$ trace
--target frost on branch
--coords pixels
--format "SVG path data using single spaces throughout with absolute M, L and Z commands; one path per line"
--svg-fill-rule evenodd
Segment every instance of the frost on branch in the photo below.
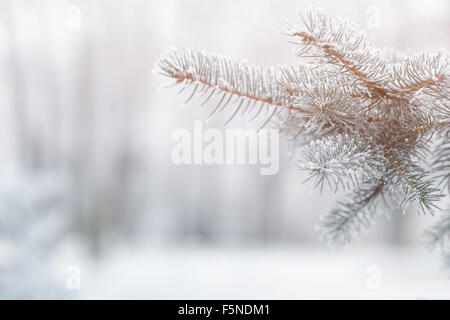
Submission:
M 386 202 L 384 189 L 388 187 L 381 179 L 378 183 L 365 185 L 357 190 L 347 198 L 338 202 L 337 206 L 328 213 L 321 217 L 321 222 L 319 226 L 321 233 L 321 238 L 327 243 L 331 245 L 337 243 L 342 243 L 347 244 L 354 235 L 359 235 L 362 230 L 370 227 L 374 216 L 380 208 L 385 209 Z
M 239 112 L 246 113 L 256 112 L 255 119 L 264 109 L 268 110 L 271 106 L 272 114 L 277 107 L 284 106 L 288 108 L 295 108 L 287 105 L 286 96 L 280 92 L 279 79 L 279 70 L 272 68 L 266 68 L 237 61 L 215 54 L 209 54 L 189 48 L 179 51 L 172 49 L 168 56 L 157 61 L 155 71 L 163 75 L 176 79 L 176 84 L 182 84 L 182 91 L 189 87 L 193 87 L 192 91 L 188 98 L 187 103 L 197 93 L 204 99 L 202 105 L 206 104 L 214 95 L 220 95 L 219 103 L 210 111 L 209 118 L 219 111 L 223 111 L 229 104 L 236 104 L 235 109 L 229 121 Z
M 304 14 L 300 14 L 303 23 L 303 27 L 298 27 L 290 23 L 287 24 L 287 34 L 290 39 L 290 43 L 294 44 L 297 50 L 297 56 L 310 57 L 314 59 L 314 63 L 329 66 L 329 73 L 335 75 L 343 74 L 352 78 L 355 89 L 364 92 L 369 85 L 373 88 L 384 85 L 389 77 L 391 67 L 387 62 L 381 51 L 376 49 L 367 39 L 364 33 L 360 31 L 357 25 L 350 22 L 346 19 L 339 18 L 335 19 L 332 18 L 322 10 L 305 10 Z M 378 94 L 375 90 L 372 94 Z
M 379 180 L 383 175 L 382 173 L 387 164 L 382 149 L 375 144 L 371 140 L 357 139 L 347 135 L 336 135 L 338 136 L 324 138 L 311 142 L 310 144 L 299 149 L 297 153 L 297 168 L 308 171 L 309 175 L 308 179 L 315 179 L 315 185 L 322 189 L 324 182 L 337 190 L 351 190 L 358 187 L 360 183 L 375 182 Z
M 219 102 L 209 112 L 209 116 L 222 112 L 229 112 L 227 123 L 237 116 L 250 115 L 250 119 L 258 122 L 258 127 L 268 126 L 279 129 L 297 150 L 297 164 L 320 189 L 329 184 L 333 189 L 349 192 L 321 221 L 322 238 L 330 242 L 347 242 L 356 234 L 369 225 L 376 214 L 389 215 L 394 208 L 405 209 L 413 203 L 417 203 L 419 212 L 434 214 L 443 196 L 448 196 L 450 179 L 450 67 L 448 51 L 442 50 L 436 53 L 427 52 L 410 56 L 402 52 L 386 52 L 376 48 L 356 25 L 345 19 L 331 17 L 321 10 L 310 9 L 300 14 L 301 25 L 287 24 L 286 33 L 289 42 L 294 45 L 297 55 L 303 58 L 302 62 L 294 66 L 264 67 L 193 49 L 171 50 L 169 54 L 156 62 L 155 71 L 174 80 L 174 84 L 181 87 L 180 91 L 191 90 L 187 95 L 188 102 L 195 96 L 200 97 L 202 106 L 216 96 Z M 446 223 L 442 228 L 448 230 Z

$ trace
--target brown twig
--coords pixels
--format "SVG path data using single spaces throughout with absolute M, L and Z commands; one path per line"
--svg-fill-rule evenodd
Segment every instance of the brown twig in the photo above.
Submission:
M 287 106 L 283 104 L 275 102 L 272 97 L 265 98 L 261 98 L 254 95 L 236 90 L 232 90 L 226 87 L 218 85 L 214 85 L 211 83 L 201 79 L 195 79 L 192 73 L 182 74 L 184 73 L 170 73 L 171 77 L 175 78 L 177 83 L 180 83 L 186 80 L 191 81 L 198 82 L 204 85 L 212 88 L 216 87 L 222 91 L 225 92 L 242 97 L 248 98 L 256 101 L 269 104 L 278 107 L 284 107 L 290 110 L 296 111 L 307 114 L 313 114 L 313 112 L 297 106 Z

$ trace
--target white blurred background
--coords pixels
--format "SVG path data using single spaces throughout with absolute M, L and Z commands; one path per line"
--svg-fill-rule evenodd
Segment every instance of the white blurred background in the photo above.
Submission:
M 194 100 L 187 109 L 180 107 L 186 97 L 177 95 L 177 89 L 159 89 L 169 81 L 151 73 L 156 58 L 167 53 L 170 46 L 191 46 L 267 65 L 293 64 L 298 61 L 281 33 L 286 19 L 298 24 L 296 9 L 319 5 L 333 15 L 347 16 L 359 24 L 380 47 L 393 47 L 414 52 L 450 47 L 450 3 L 445 0 L 352 1 L 256 0 L 229 1 L 171 0 L 80 0 L 0 1 L 0 298 L 408 298 L 450 298 L 450 281 L 447 273 L 440 269 L 439 253 L 428 254 L 421 243 L 422 230 L 436 218 L 419 216 L 414 212 L 394 214 L 390 222 L 379 216 L 376 225 L 348 248 L 331 250 L 319 241 L 314 228 L 319 218 L 336 200 L 330 192 L 320 193 L 301 183 L 304 178 L 296 169 L 285 145 L 281 146 L 280 172 L 273 176 L 261 176 L 255 166 L 175 166 L 170 159 L 172 131 L 179 128 L 191 129 L 194 121 L 207 116 Z M 226 118 L 219 117 L 204 126 L 222 128 Z

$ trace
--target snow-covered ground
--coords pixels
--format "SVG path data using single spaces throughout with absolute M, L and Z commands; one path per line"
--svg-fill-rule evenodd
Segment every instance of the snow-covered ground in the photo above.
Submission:
M 408 249 L 400 248 L 396 249 L 364 247 L 333 251 L 325 249 L 281 248 L 156 247 L 137 247 L 115 250 L 114 254 L 94 263 L 87 260 L 78 260 L 81 273 L 81 290 L 67 291 L 67 298 L 95 299 L 99 298 L 150 299 L 404 299 L 450 299 L 450 274 L 440 270 L 440 254 L 428 254 L 421 248 Z M 76 258 L 67 254 L 56 264 L 60 271 L 70 264 L 77 264 Z

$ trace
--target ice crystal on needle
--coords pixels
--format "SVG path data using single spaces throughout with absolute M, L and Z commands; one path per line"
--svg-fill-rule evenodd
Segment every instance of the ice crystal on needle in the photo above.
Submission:
M 420 212 L 433 213 L 442 197 L 448 194 L 450 166 L 449 128 L 450 116 L 450 82 L 449 53 L 444 51 L 407 56 L 403 53 L 384 52 L 376 48 L 356 25 L 345 19 L 334 19 L 319 9 L 308 9 L 300 14 L 301 27 L 288 22 L 286 32 L 289 42 L 294 45 L 297 54 L 305 60 L 303 64 L 270 68 L 233 60 L 222 56 L 192 49 L 173 50 L 156 62 L 155 71 L 172 79 L 185 90 L 190 88 L 189 100 L 196 95 L 201 97 L 203 106 L 213 97 L 218 96 L 219 103 L 211 109 L 209 116 L 230 109 L 228 123 L 235 117 L 250 114 L 250 118 L 259 121 L 258 125 L 278 128 L 296 147 L 298 168 L 306 171 L 320 189 L 326 183 L 338 190 L 349 191 L 347 197 L 323 217 L 320 227 L 326 240 L 347 242 L 363 228 L 367 227 L 376 213 L 388 213 L 393 208 L 404 208 L 416 201 Z M 446 224 L 445 232 L 450 233 Z

